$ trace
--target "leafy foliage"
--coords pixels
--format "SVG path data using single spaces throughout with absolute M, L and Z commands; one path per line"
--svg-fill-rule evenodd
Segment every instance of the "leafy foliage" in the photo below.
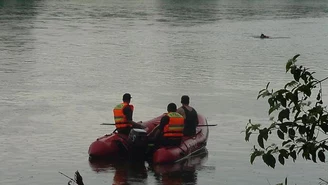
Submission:
M 261 97 L 268 99 L 269 108 L 268 113 L 271 118 L 272 124 L 268 127 L 264 127 L 260 124 L 253 124 L 250 119 L 245 128 L 245 140 L 248 141 L 252 134 L 257 134 L 257 141 L 259 148 L 254 146 L 250 159 L 252 165 L 256 157 L 262 156 L 262 160 L 269 166 L 273 168 L 275 167 L 277 160 L 284 166 L 285 160 L 291 158 L 294 162 L 300 154 L 305 160 L 311 160 L 316 163 L 318 158 L 321 162 L 325 162 L 325 153 L 328 149 L 327 141 L 328 123 L 328 113 L 326 108 L 323 104 L 321 82 L 327 79 L 318 80 L 313 76 L 314 72 L 310 72 L 308 68 L 296 65 L 297 59 L 300 55 L 296 55 L 291 59 L 287 61 L 286 68 L 286 73 L 290 73 L 293 77 L 293 80 L 287 83 L 283 88 L 276 91 L 268 89 L 270 83 L 267 84 L 266 88 L 259 91 L 257 99 Z M 276 134 L 280 140 L 281 144 L 275 144 L 267 145 L 268 138 L 272 134 Z M 316 98 L 310 98 L 316 93 Z M 312 106 L 312 99 L 316 102 Z

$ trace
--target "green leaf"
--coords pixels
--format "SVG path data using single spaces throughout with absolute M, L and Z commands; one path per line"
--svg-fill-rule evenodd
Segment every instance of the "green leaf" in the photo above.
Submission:
M 281 122 L 283 122 L 283 119 L 287 118 L 285 119 L 289 120 L 290 109 L 289 111 L 289 109 L 285 109 L 281 111 L 280 112 L 278 115 L 278 120 Z
M 246 132 L 245 137 L 245 141 L 249 141 L 249 138 L 252 133 L 253 132 Z
M 269 96 L 272 94 L 267 90 L 265 90 L 265 91 L 258 95 L 257 99 L 260 99 L 258 98 L 262 96 L 263 97 Z
M 275 166 L 276 160 L 272 154 L 265 154 L 261 157 L 265 156 L 263 159 L 265 163 L 269 166 L 273 168 L 275 168 Z
M 303 153 L 302 154 L 303 158 L 307 159 L 305 160 L 310 160 L 310 155 L 308 150 L 302 147 L 303 149 Z M 301 150 L 300 149 L 300 151 L 301 151 Z
M 287 133 L 287 127 L 284 125 L 282 124 L 278 127 L 285 133 Z
M 328 122 L 328 115 L 326 114 L 322 115 L 322 116 L 320 120 L 323 122 Z
M 328 132 L 328 127 L 327 123 L 322 124 L 320 126 L 321 128 L 325 133 Z
M 261 148 L 264 148 L 263 137 L 260 135 L 258 135 L 258 140 L 257 138 L 258 143 Z
M 284 134 L 281 130 L 277 130 L 277 134 L 280 139 L 284 140 Z
M 284 146 L 292 141 L 293 140 L 286 140 L 288 141 L 284 141 L 282 144 L 282 146 Z
M 292 61 L 293 59 L 293 63 L 294 62 L 298 61 L 296 60 L 300 55 L 301 54 L 297 54 L 293 57 Z
M 282 154 L 279 154 L 278 158 L 279 162 L 283 165 L 285 164 L 285 160 Z
M 318 153 L 318 157 L 321 162 L 325 162 L 325 157 L 324 150 L 320 150 Z
M 302 135 L 305 134 L 306 130 L 306 127 L 305 126 L 301 126 L 297 129 L 299 129 L 299 133 Z
M 304 86 L 303 91 L 309 98 L 311 95 L 311 88 L 308 86 Z
M 252 154 L 250 160 L 250 161 L 252 165 L 254 161 L 257 156 L 261 156 L 263 153 L 263 151 L 261 151 L 255 150 Z
M 318 100 L 318 102 L 321 98 L 321 89 L 317 95 L 316 100 Z
M 271 108 L 272 107 L 274 106 L 274 100 L 271 96 L 271 98 L 268 98 L 268 102 Z
M 294 140 L 295 134 L 295 130 L 292 128 L 291 127 L 288 131 L 288 134 L 291 139 Z
M 287 176 L 285 179 L 285 185 L 287 185 Z
M 267 141 L 268 137 L 268 129 L 267 128 L 263 128 L 265 129 L 260 130 L 260 134 L 263 138 L 264 139 Z
M 277 104 L 272 107 L 270 107 L 268 114 L 269 112 L 269 115 L 274 111 L 278 109 L 279 109 L 280 105 L 278 102 Z
M 301 70 L 299 69 L 295 69 L 293 76 L 294 76 L 295 81 L 299 82 L 300 77 L 301 73 Z
M 308 116 L 309 115 L 305 114 L 303 115 L 302 116 L 302 123 L 306 124 L 308 121 Z
M 301 75 L 301 79 L 303 80 L 305 84 L 308 83 L 307 73 L 303 72 Z
M 251 126 L 251 130 L 255 131 L 258 130 L 259 130 L 259 129 L 261 125 L 262 124 L 252 124 Z
M 316 163 L 316 150 L 314 149 L 310 151 L 310 152 L 312 159 L 313 162 Z
M 298 83 L 298 82 L 294 80 L 288 83 L 284 86 L 285 90 L 287 88 L 291 88 L 295 87 Z
M 260 94 L 268 89 L 263 89 L 261 90 L 260 90 L 258 94 Z
M 287 92 L 285 91 L 289 92 L 287 90 L 283 89 L 280 90 L 274 93 L 278 93 L 278 95 L 276 95 L 276 99 L 280 102 L 282 106 L 286 107 L 286 98 L 284 98 L 283 93 Z
M 296 159 L 296 151 L 292 151 L 294 152 L 290 152 L 290 154 L 289 154 L 293 159 L 294 163 Z
M 286 107 L 287 103 L 286 99 L 284 98 L 283 97 L 280 101 L 281 105 L 284 107 Z
M 286 62 L 286 74 L 290 69 L 290 68 L 293 64 L 293 60 L 289 59 L 291 60 L 288 60 L 287 64 Z
M 253 152 L 250 159 L 250 163 L 253 164 L 254 161 L 256 157 L 257 157 L 256 152 Z
M 304 138 L 299 138 L 295 140 L 297 141 L 295 142 L 300 143 L 306 143 L 308 141 Z
M 281 155 L 287 159 L 288 157 L 288 151 L 284 149 L 280 149 L 279 151 L 280 155 Z

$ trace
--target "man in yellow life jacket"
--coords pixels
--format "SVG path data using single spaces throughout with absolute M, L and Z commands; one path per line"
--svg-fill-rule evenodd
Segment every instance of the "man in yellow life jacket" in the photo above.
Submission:
M 145 128 L 144 126 L 138 123 L 134 122 L 132 118 L 133 116 L 134 106 L 131 104 L 130 103 L 132 97 L 131 96 L 129 93 L 125 93 L 123 96 L 123 103 L 118 104 L 113 110 L 114 116 L 115 125 L 118 132 L 119 133 L 120 133 L 128 135 L 132 127 L 133 128 L 141 128 L 141 129 Z
M 156 144 L 164 146 L 173 146 L 180 145 L 183 135 L 184 124 L 184 120 L 183 116 L 176 112 L 177 111 L 177 107 L 175 103 L 172 103 L 168 104 L 167 109 L 168 113 L 165 113 L 165 114 L 161 119 L 160 123 L 156 129 L 155 134 L 155 136 L 157 136 L 155 140 Z

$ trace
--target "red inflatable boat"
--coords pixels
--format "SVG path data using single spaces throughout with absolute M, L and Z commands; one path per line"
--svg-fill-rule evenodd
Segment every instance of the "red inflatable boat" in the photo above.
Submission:
M 146 157 L 146 152 L 142 152 L 147 150 L 147 146 L 143 145 L 143 143 L 147 145 L 147 141 L 143 141 L 141 140 L 137 143 L 133 143 L 134 140 L 141 135 L 147 136 L 160 122 L 161 119 L 164 114 L 148 121 L 143 122 L 143 125 L 147 128 L 144 130 L 138 129 L 134 129 L 131 131 L 137 132 L 139 136 L 133 135 L 125 136 L 127 135 L 119 134 L 114 131 L 113 133 L 105 135 L 99 138 L 91 144 L 88 151 L 90 159 L 103 158 L 113 159 L 118 158 L 123 158 L 131 156 L 135 157 L 137 156 Z M 155 164 L 166 163 L 172 163 L 177 162 L 183 160 L 196 153 L 204 149 L 205 149 L 209 132 L 206 118 L 200 114 L 198 115 L 199 123 L 196 131 L 196 135 L 192 137 L 183 137 L 182 141 L 180 146 L 170 147 L 161 147 L 151 153 L 151 157 L 150 162 Z

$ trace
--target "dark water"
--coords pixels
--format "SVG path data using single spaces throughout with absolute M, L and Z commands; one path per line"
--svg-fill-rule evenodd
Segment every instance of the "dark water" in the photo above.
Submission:
M 155 178 L 154 184 L 197 184 L 198 175 L 198 171 L 203 170 L 208 167 L 204 166 L 208 158 L 208 151 L 203 151 L 203 152 L 192 157 L 187 160 L 178 163 L 172 164 L 157 165 L 153 165 L 146 163 L 133 162 L 121 161 L 97 161 L 89 163 L 93 171 L 99 174 L 104 173 L 114 173 L 113 184 L 147 184 L 147 180 L 148 176 Z M 213 170 L 210 166 L 209 170 Z
M 0 184 L 16 185 L 37 184 L 67 184 L 68 179 L 57 172 L 60 171 L 72 177 L 78 169 L 87 184 L 111 184 L 127 181 L 131 184 L 222 184 L 226 185 L 245 184 L 275 184 L 288 177 L 291 184 L 316 184 L 327 175 L 327 166 L 299 160 L 295 163 L 289 160 L 285 166 L 278 165 L 273 171 L 257 159 L 254 165 L 249 164 L 249 154 L 253 144 L 244 142 L 243 130 L 248 119 L 262 123 L 267 121 L 266 101 L 256 100 L 258 91 L 270 81 L 273 88 L 281 88 L 290 77 L 284 74 L 285 62 L 297 53 L 301 54 L 299 62 L 317 72 L 315 77 L 322 78 L 327 76 L 328 30 L 328 2 L 323 0 L 238 0 L 164 0 L 119 1 L 111 0 L 80 1 L 74 0 L 63 1 L 47 0 L 1 0 L 0 5 L 0 179 Z M 99 164 L 105 166 L 98 168 L 89 164 L 87 152 L 89 145 L 98 137 L 112 131 L 113 127 L 101 126 L 101 122 L 112 122 L 112 107 L 119 103 L 124 92 L 131 92 L 136 109 L 134 115 L 136 121 L 150 119 L 163 113 L 170 102 L 179 103 L 180 95 L 190 94 L 192 106 L 207 117 L 210 124 L 219 124 L 210 128 L 207 157 L 191 160 L 191 165 L 159 168 L 167 173 L 156 172 L 149 164 Z M 257 39 L 261 32 L 275 39 Z M 327 102 L 327 84 L 324 84 L 324 95 Z

